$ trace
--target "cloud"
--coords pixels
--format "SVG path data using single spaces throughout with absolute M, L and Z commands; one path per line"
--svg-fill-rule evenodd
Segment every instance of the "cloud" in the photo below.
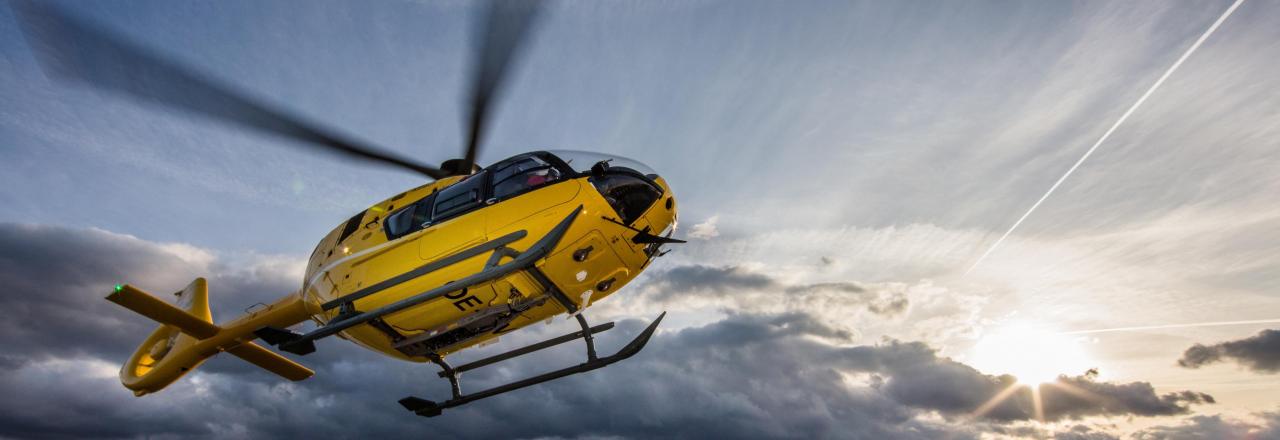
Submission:
M 718 215 L 714 215 L 701 223 L 694 225 L 688 234 L 688 237 L 701 240 L 707 240 L 719 236 L 717 225 L 719 217 Z
M 1178 424 L 1156 426 L 1134 433 L 1132 437 L 1137 440 L 1184 440 L 1217 439 L 1229 440 L 1234 439 L 1267 439 L 1280 438 L 1280 411 L 1275 412 L 1261 412 L 1254 415 L 1260 421 L 1256 424 L 1237 419 L 1227 419 L 1219 415 L 1200 415 L 1188 417 Z
M 851 308 L 862 308 L 877 315 L 898 316 L 906 311 L 910 303 L 907 296 L 908 286 L 900 283 L 882 283 L 868 285 L 852 282 L 832 282 L 805 284 L 794 284 L 785 282 L 759 271 L 740 266 L 711 266 L 693 264 L 672 267 L 651 278 L 651 282 L 644 286 L 647 298 L 659 303 L 678 302 L 686 307 L 704 303 L 719 304 L 735 310 L 774 312 L 831 310 L 836 311 L 847 311 Z
M 6 375 L 0 378 L 0 393 L 10 397 L 0 403 L 0 436 L 121 438 L 143 436 L 288 438 L 303 437 L 416 437 L 425 428 L 445 437 L 579 437 L 594 436 L 698 438 L 714 435 L 734 437 L 967 438 L 1036 420 L 1030 390 L 1014 384 L 1012 376 L 991 376 L 941 355 L 927 343 L 887 339 L 872 345 L 850 345 L 853 335 L 827 318 L 799 311 L 731 313 L 707 325 L 660 332 L 640 355 L 609 368 L 545 384 L 447 411 L 441 419 L 421 419 L 406 412 L 394 402 L 408 393 L 434 399 L 448 395 L 447 384 L 435 379 L 432 366 L 394 361 L 336 339 L 321 340 L 318 352 L 298 359 L 318 371 L 315 377 L 299 383 L 287 383 L 232 358 L 218 357 L 161 393 L 135 398 L 119 385 L 114 371 L 152 324 L 97 297 L 115 281 L 128 280 L 153 288 L 177 288 L 196 272 L 209 271 L 216 309 L 235 311 L 265 295 L 279 295 L 297 281 L 290 259 L 259 259 L 247 269 L 231 269 L 217 254 L 154 243 L 100 230 L 0 223 L 0 280 L 12 287 L 0 292 L 4 306 L 20 310 L 4 334 Z M 1081 395 L 1042 389 L 1045 420 L 1186 414 L 1192 405 L 1213 402 L 1210 396 L 1189 390 L 1158 395 L 1146 382 L 1109 383 L 1084 376 L 1060 378 L 1059 383 L 1081 390 Z M 688 267 L 669 278 L 684 288 L 725 295 L 737 288 L 779 288 L 787 296 L 842 295 L 866 299 L 877 287 L 851 283 L 790 284 L 741 268 Z M 520 358 L 517 362 L 467 373 L 463 389 L 473 391 L 582 361 L 579 349 L 557 349 Z M 625 319 L 597 339 L 603 353 L 615 351 L 645 324 Z M 513 334 L 497 349 L 507 349 L 564 331 L 555 327 L 537 327 Z M 1017 387 L 1010 397 L 975 417 L 973 411 L 1010 386 Z M 488 347 L 461 356 L 463 360 L 495 352 Z
M 1100 431 L 1084 425 L 1076 425 L 1068 429 L 1055 433 L 1052 438 L 1055 440 L 1117 440 L 1120 438 L 1115 435 L 1107 432 Z
M 1280 372 L 1280 330 L 1267 329 L 1252 337 L 1210 345 L 1195 344 L 1184 352 L 1183 357 L 1178 361 L 1178 365 L 1187 368 L 1198 368 L 1205 365 L 1218 362 L 1235 361 L 1245 368 L 1260 373 L 1275 373 Z
M 1075 418 L 1088 415 L 1125 414 L 1145 416 L 1159 416 L 1185 414 L 1189 412 L 1191 405 L 1215 403 L 1215 399 L 1208 394 L 1191 391 L 1183 391 L 1157 394 L 1151 384 L 1146 382 L 1135 382 L 1120 384 L 1095 381 L 1089 374 L 1072 377 L 1059 377 L 1057 382 L 1041 387 L 1040 392 L 1044 400 L 1046 417 L 1050 419 L 1061 418 Z
M 1066 440 L 1118 440 L 1119 437 L 1109 431 L 1114 431 L 1114 426 L 1108 427 L 1102 427 L 1079 424 L 1047 428 L 1042 425 L 1014 424 L 1008 425 L 988 426 L 987 431 L 993 434 L 999 434 L 994 438 L 1024 438 Z
M 723 295 L 735 290 L 762 289 L 778 287 L 777 282 L 768 276 L 738 266 L 720 267 L 715 267 L 700 265 L 688 265 L 668 269 L 663 276 L 658 277 L 672 293 L 660 295 L 660 299 L 675 294 L 674 291 L 687 292 L 706 292 L 718 295 Z
M 838 283 L 822 283 L 788 287 L 785 292 L 792 295 L 851 295 L 866 302 L 867 309 L 873 313 L 890 316 L 898 315 L 906 311 L 910 302 L 902 291 L 884 291 L 870 292 L 860 284 L 845 282 Z
M 841 346 L 808 337 L 838 338 L 840 331 L 822 324 L 812 316 L 803 314 L 765 315 L 738 314 L 708 326 L 686 329 L 659 339 L 662 348 L 640 362 L 630 363 L 621 369 L 624 375 L 633 371 L 645 378 L 642 386 L 666 388 L 671 378 L 663 379 L 660 371 L 695 372 L 701 377 L 688 377 L 676 382 L 675 395 L 724 394 L 738 396 L 750 405 L 735 409 L 750 417 L 759 408 L 763 414 L 785 414 L 784 407 L 804 408 L 819 404 L 833 410 L 844 404 L 870 409 L 908 408 L 958 419 L 967 417 L 1002 390 L 1015 385 L 1013 377 L 986 375 L 966 365 L 941 356 L 925 343 L 888 340 L 875 345 Z M 1062 377 L 1059 383 L 1083 390 L 1084 398 L 1071 393 L 1042 390 L 1046 420 L 1076 419 L 1087 416 L 1145 416 L 1185 414 L 1193 404 L 1210 402 L 1213 398 L 1193 391 L 1157 395 L 1149 383 L 1139 382 L 1120 384 L 1095 381 L 1087 377 Z M 979 418 L 994 422 L 1035 420 L 1030 390 L 1019 386 L 1013 396 Z M 694 399 L 702 409 L 716 400 L 706 395 Z
M 251 304 L 269 301 L 300 287 L 301 267 L 295 259 L 276 256 L 249 256 L 244 267 L 229 267 L 210 251 L 185 244 L 155 243 L 98 229 L 81 229 L 42 225 L 0 223 L 0 284 L 7 286 L 0 298 L 0 307 L 12 314 L 0 323 L 0 341 L 7 349 L 2 362 L 9 365 L 23 365 L 53 359 L 84 358 L 109 360 L 114 363 L 124 361 L 156 324 L 105 300 L 114 283 L 130 283 L 156 294 L 177 291 L 197 276 L 209 278 L 211 307 L 215 321 L 232 317 Z M 206 367 L 212 370 L 251 372 L 256 368 L 237 362 L 215 362 Z
M 118 356 L 125 349 L 131 350 L 152 327 L 118 312 L 118 307 L 103 300 L 114 283 L 132 281 L 176 290 L 188 282 L 167 274 L 197 271 L 202 265 L 187 261 L 160 246 L 129 237 L 98 230 L 71 229 L 42 226 L 5 224 L 0 229 L 0 283 L 6 286 L 0 305 L 10 316 L 0 322 L 0 337 L 10 354 L 37 357 L 89 355 L 94 356 Z

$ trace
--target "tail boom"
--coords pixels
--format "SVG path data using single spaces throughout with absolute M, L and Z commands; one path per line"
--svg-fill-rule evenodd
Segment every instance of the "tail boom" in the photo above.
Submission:
M 287 327 L 308 319 L 312 314 L 311 308 L 301 295 L 293 294 L 265 307 L 221 325 L 213 325 L 208 305 L 207 282 L 199 277 L 182 291 L 176 293 L 180 304 L 176 306 L 128 284 L 118 285 L 106 299 L 120 305 L 161 324 L 139 347 L 122 368 L 120 375 L 123 385 L 139 396 L 161 390 L 218 353 L 224 351 L 287 379 L 295 381 L 305 379 L 313 375 L 314 371 L 251 341 L 256 338 L 253 331 L 266 326 Z

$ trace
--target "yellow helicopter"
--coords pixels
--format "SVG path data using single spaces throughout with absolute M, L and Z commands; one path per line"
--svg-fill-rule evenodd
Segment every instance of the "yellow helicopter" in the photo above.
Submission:
M 302 356 L 315 351 L 315 340 L 335 335 L 396 359 L 437 364 L 451 385 L 452 397 L 440 403 L 412 396 L 399 400 L 403 406 L 421 416 L 438 416 L 444 409 L 574 374 L 594 370 L 637 354 L 647 342 L 664 316 L 660 316 L 614 355 L 598 356 L 592 335 L 610 329 L 614 323 L 590 326 L 581 312 L 592 304 L 618 291 L 663 253 L 663 245 L 684 242 L 670 237 L 677 225 L 677 204 L 668 183 L 650 168 L 632 159 L 579 151 L 536 151 L 518 155 L 482 168 L 474 165 L 493 97 L 500 91 L 505 73 L 536 14 L 536 5 L 500 3 L 485 15 L 469 101 L 472 110 L 465 156 L 433 168 L 339 136 L 252 100 L 223 85 L 42 3 L 15 3 L 42 67 L 51 75 L 301 141 L 319 148 L 424 174 L 435 180 L 383 200 L 349 218 L 322 239 L 310 257 L 299 290 L 235 319 L 214 325 L 208 302 L 208 285 L 201 277 L 177 293 L 174 305 L 129 284 L 118 284 L 106 299 L 160 323 L 122 367 L 121 382 L 138 396 L 159 391 L 222 351 L 293 381 L 312 377 L 313 371 L 254 342 L 257 338 L 282 350 Z M 463 394 L 459 374 L 577 339 L 584 340 L 588 357 L 583 363 L 478 392 Z M 453 367 L 444 357 L 563 313 L 571 314 L 582 327 L 579 331 Z M 317 326 L 302 334 L 288 328 L 309 320 Z

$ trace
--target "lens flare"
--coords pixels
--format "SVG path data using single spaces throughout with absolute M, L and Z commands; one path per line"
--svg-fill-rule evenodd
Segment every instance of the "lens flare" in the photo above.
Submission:
M 981 338 L 970 353 L 970 364 L 986 373 L 1009 374 L 1017 378 L 1020 383 L 1033 386 L 1054 381 L 1060 374 L 1076 375 L 1096 366 L 1084 347 L 1084 341 L 1080 338 L 1056 333 L 1030 323 L 1011 323 L 996 328 Z

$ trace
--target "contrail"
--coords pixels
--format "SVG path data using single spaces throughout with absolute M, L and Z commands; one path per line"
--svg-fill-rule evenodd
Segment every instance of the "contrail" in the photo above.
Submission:
M 1165 329 L 1199 327 L 1222 326 L 1260 324 L 1280 323 L 1280 319 L 1263 319 L 1261 320 L 1226 321 L 1178 324 L 1126 327 L 1122 327 L 1099 329 L 1074 331 L 1058 333 L 1060 335 L 1073 335 L 1114 332 Z
M 1193 54 L 1210 35 L 1242 4 L 1245 0 L 1236 0 L 1191 46 L 1110 128 L 1093 144 L 1091 148 L 1052 185 L 1047 192 L 1002 235 L 987 251 L 982 254 L 964 274 L 966 276 L 971 272 L 994 250 L 1036 209 L 1113 133 L 1148 98 L 1187 58 Z

